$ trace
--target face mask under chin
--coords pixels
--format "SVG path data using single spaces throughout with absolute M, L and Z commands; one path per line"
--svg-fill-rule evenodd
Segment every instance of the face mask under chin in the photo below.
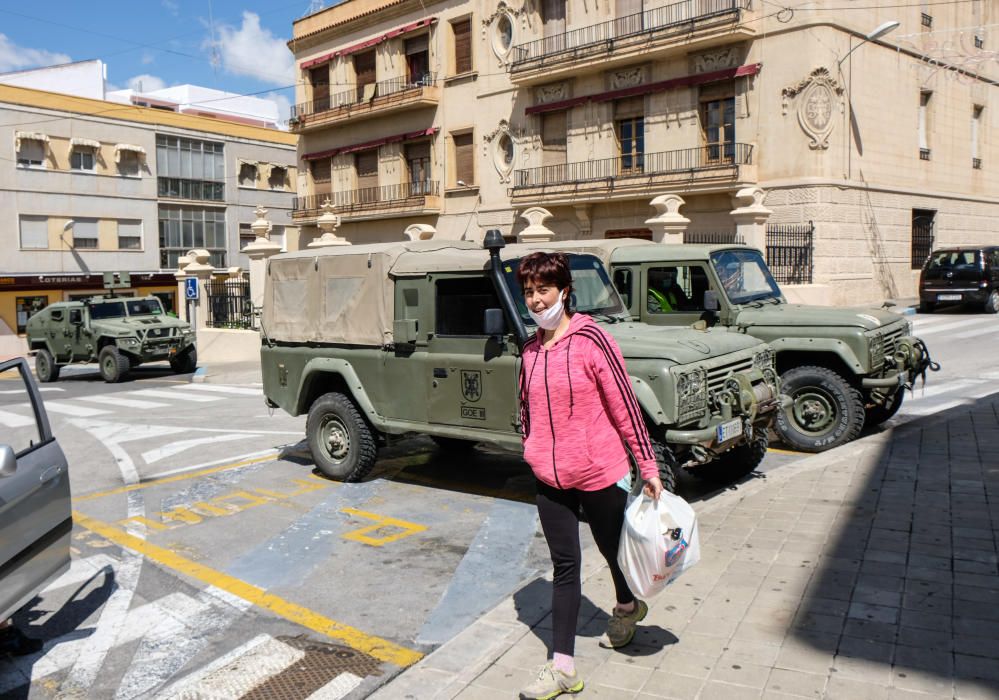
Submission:
M 556 303 L 539 313 L 537 313 L 532 310 L 528 309 L 529 315 L 539 327 L 545 330 L 553 330 L 557 328 L 560 322 L 564 312 L 561 289 Z

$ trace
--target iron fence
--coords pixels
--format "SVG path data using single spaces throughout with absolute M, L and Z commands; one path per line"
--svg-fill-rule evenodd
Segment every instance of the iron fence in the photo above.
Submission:
M 684 231 L 683 242 L 688 244 L 722 245 L 727 244 L 741 244 L 745 243 L 744 238 L 735 232 L 722 232 Z
M 400 77 L 374 83 L 366 99 L 366 91 L 367 85 L 357 85 L 348 90 L 332 94 L 328 96 L 292 106 L 290 113 L 290 119 L 295 120 L 331 110 L 362 104 L 373 98 L 399 94 L 412 90 L 417 90 L 436 85 L 436 73 L 427 73 L 418 77 Z
M 251 329 L 255 327 L 255 319 L 250 290 L 249 280 L 244 278 L 226 278 L 224 279 L 212 279 L 206 283 L 206 297 L 208 314 L 207 319 L 207 326 L 213 328 L 242 329 Z
M 814 224 L 810 221 L 803 225 L 768 225 L 766 229 L 766 258 L 768 266 L 777 282 L 783 284 L 810 284 L 813 280 L 813 264 Z
M 713 18 L 728 15 L 736 17 L 741 10 L 748 7 L 748 0 L 684 0 L 669 5 L 622 17 L 518 45 L 513 50 L 513 69 L 526 68 L 525 64 L 536 61 L 543 63 L 548 59 L 566 54 L 574 57 L 587 48 L 600 47 L 612 50 L 616 41 L 648 34 L 653 35 L 689 32 L 697 24 Z
M 688 149 L 654 153 L 642 153 L 623 155 L 612 158 L 543 166 L 515 171 L 514 187 L 531 187 L 622 178 L 644 175 L 691 172 L 749 164 L 752 160 L 752 145 L 739 143 L 722 143 Z
M 914 216 L 912 220 L 911 237 L 911 270 L 921 269 L 932 250 L 934 238 L 934 217 L 932 213 Z
M 339 213 L 378 204 L 389 206 L 415 198 L 439 195 L 439 182 L 427 180 L 413 182 L 301 196 L 293 198 L 293 212 L 317 211 L 328 198 Z

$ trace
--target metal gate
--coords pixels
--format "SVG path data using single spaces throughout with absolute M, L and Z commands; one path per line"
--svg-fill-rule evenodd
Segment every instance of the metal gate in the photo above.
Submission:
M 929 256 L 932 250 L 934 238 L 934 230 L 935 212 L 927 210 L 913 210 L 911 229 L 911 270 L 921 269 L 923 264 Z
M 783 284 L 809 284 L 813 282 L 813 262 L 814 224 L 810 221 L 805 225 L 785 225 L 771 224 L 766 227 L 766 259 L 772 273 L 777 282 Z
M 254 328 L 254 319 L 253 308 L 250 292 L 249 280 L 244 278 L 227 278 L 223 279 L 212 279 L 205 284 L 208 315 L 206 325 L 211 328 L 250 329 Z

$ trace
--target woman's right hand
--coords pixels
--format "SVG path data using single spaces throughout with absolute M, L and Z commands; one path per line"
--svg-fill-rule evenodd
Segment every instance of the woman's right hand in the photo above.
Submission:
M 664 489 L 663 485 L 659 477 L 653 477 L 646 480 L 643 489 L 645 495 L 655 501 L 658 501 L 661 494 Z

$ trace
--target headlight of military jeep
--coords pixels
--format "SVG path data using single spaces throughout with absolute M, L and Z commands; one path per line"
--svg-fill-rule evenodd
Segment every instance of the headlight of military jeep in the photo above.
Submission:
M 754 355 L 753 367 L 762 371 L 768 369 L 773 369 L 774 365 L 774 354 L 772 349 L 768 348 Z
M 124 338 L 121 338 L 120 341 L 130 346 L 135 346 L 139 345 L 139 339 L 132 337 L 128 337 Z
M 680 422 L 700 415 L 705 411 L 707 400 L 707 375 L 706 370 L 699 368 L 680 372 L 677 376 L 677 390 L 678 418 Z

